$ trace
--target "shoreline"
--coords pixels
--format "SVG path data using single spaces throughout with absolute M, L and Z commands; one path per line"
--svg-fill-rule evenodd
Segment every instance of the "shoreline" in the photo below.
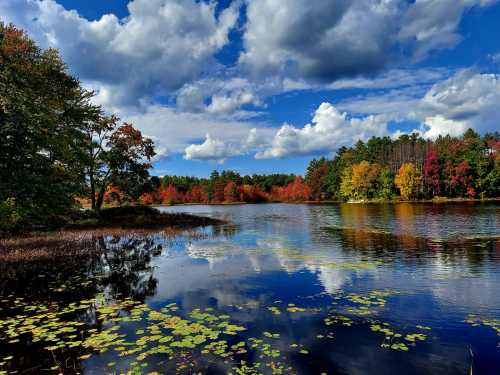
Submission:
M 353 200 L 349 201 L 335 200 L 306 201 L 288 202 L 231 202 L 209 203 L 200 203 L 196 202 L 190 203 L 162 204 L 153 204 L 147 207 L 163 207 L 186 206 L 229 206 L 253 204 L 257 205 L 274 204 L 314 204 L 318 205 L 341 204 L 386 204 L 409 203 L 432 203 L 436 204 L 449 203 L 472 203 L 495 202 L 500 202 L 500 197 L 494 198 L 485 198 L 481 199 L 469 198 L 454 198 L 438 197 L 440 198 L 413 200 L 394 199 L 388 200 L 371 199 L 361 200 Z
M 0 240 L 28 237 L 39 235 L 47 235 L 64 232 L 94 232 L 102 234 L 129 231 L 180 231 L 187 230 L 214 225 L 220 225 L 228 223 L 223 220 L 193 214 L 183 213 L 171 213 L 161 212 L 150 206 L 127 206 L 123 207 L 118 207 L 106 208 L 102 210 L 97 214 L 90 210 L 85 210 L 72 213 L 69 217 L 65 218 L 66 222 L 59 225 L 40 227 L 25 228 L 19 231 L 13 232 L 0 232 Z

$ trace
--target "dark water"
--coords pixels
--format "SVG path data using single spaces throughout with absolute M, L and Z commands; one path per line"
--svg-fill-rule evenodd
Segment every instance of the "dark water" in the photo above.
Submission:
M 160 210 L 195 213 L 228 220 L 231 224 L 174 237 L 156 233 L 84 238 L 80 241 L 55 241 L 43 245 L 57 255 L 42 259 L 6 260 L 0 264 L 0 374 L 16 371 L 28 373 L 151 373 L 314 374 L 500 374 L 500 204 L 487 204 L 305 205 L 177 206 Z

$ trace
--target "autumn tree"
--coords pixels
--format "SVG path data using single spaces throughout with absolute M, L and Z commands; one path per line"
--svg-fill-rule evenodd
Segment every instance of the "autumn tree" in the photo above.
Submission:
M 380 175 L 381 167 L 376 163 L 371 163 L 365 160 L 346 168 L 342 177 L 341 188 L 341 194 L 344 198 L 351 199 L 366 199 L 375 197 L 378 191 L 379 175 Z
M 224 190 L 224 201 L 230 203 L 238 201 L 238 195 L 237 186 L 235 182 L 231 181 L 229 181 L 225 187 Z
M 395 184 L 400 191 L 402 197 L 406 199 L 412 199 L 416 198 L 418 194 L 418 190 L 422 179 L 420 172 L 413 163 L 404 163 L 400 168 L 398 173 L 395 178 Z
M 239 200 L 243 202 L 255 203 L 259 203 L 264 202 L 268 200 L 267 194 L 260 189 L 259 186 L 244 184 L 238 187 L 238 191 L 240 199 Z
M 83 181 L 80 146 L 82 139 L 81 124 L 87 121 L 92 121 L 98 116 L 99 108 L 91 104 L 91 94 L 82 89 L 78 80 L 71 76 L 56 50 L 50 49 L 42 50 L 22 31 L 13 26 L 0 23 L 0 203 L 9 200 L 8 207 L 12 207 L 21 221 L 46 224 L 51 216 L 63 214 L 73 207 L 75 195 L 82 191 Z
M 320 200 L 326 197 L 327 191 L 327 181 L 329 169 L 328 161 L 324 158 L 318 159 L 320 160 L 313 159 L 308 166 L 305 180 L 311 192 L 311 199 L 316 200 Z
M 213 190 L 212 201 L 216 203 L 222 203 L 224 200 L 224 191 L 225 185 L 223 180 L 219 177 L 214 181 L 213 186 Z
M 352 168 L 349 166 L 344 169 L 341 177 L 341 181 L 339 191 L 341 197 L 345 199 L 359 199 L 356 195 L 356 191 L 353 184 L 352 177 Z
M 208 196 L 207 194 L 202 187 L 198 185 L 194 185 L 191 189 L 186 195 L 186 201 L 190 203 L 207 203 L 208 201 Z
M 436 196 L 440 194 L 441 190 L 441 179 L 440 175 L 441 171 L 441 167 L 439 161 L 438 154 L 436 149 L 432 149 L 427 153 L 423 169 L 424 181 L 426 188 L 427 194 L 431 196 Z
M 128 123 L 118 126 L 118 118 L 114 116 L 105 116 L 101 113 L 97 119 L 84 124 L 85 141 L 83 145 L 85 172 L 87 178 L 92 208 L 97 211 L 101 209 L 105 192 L 108 185 L 112 183 L 125 193 L 137 200 L 142 192 L 142 186 L 148 181 L 151 158 L 155 155 L 153 143 L 150 139 L 144 137 L 140 131 Z
M 473 186 L 473 182 L 472 169 L 469 164 L 468 160 L 463 160 L 455 167 L 454 172 L 452 176 L 452 181 L 451 183 L 456 195 L 473 197 L 477 194 Z
M 166 204 L 172 204 L 176 203 L 180 201 L 180 198 L 179 193 L 174 185 L 169 185 L 161 188 L 159 194 L 161 203 Z
M 371 163 L 365 160 L 360 163 L 352 166 L 352 183 L 356 192 L 356 195 L 362 198 L 373 198 L 377 190 L 377 183 L 381 168 L 377 163 Z

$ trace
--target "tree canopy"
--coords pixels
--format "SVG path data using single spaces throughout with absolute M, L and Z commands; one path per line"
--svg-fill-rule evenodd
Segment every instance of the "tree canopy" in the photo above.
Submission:
M 0 209 L 5 217 L 9 217 L 10 225 L 26 222 L 46 224 L 49 219 L 66 213 L 74 207 L 75 197 L 90 192 L 93 198 L 92 190 L 97 181 L 102 181 L 101 187 L 112 182 L 130 195 L 141 195 L 134 187 L 148 178 L 149 159 L 154 155 L 153 144 L 129 124 L 116 127 L 116 116 L 106 116 L 104 109 L 92 103 L 94 93 L 85 90 L 77 79 L 72 76 L 56 50 L 52 49 L 42 50 L 22 31 L 13 26 L 0 23 Z

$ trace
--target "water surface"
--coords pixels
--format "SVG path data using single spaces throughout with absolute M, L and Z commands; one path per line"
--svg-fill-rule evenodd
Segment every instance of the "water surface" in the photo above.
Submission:
M 17 261 L 4 261 L 0 267 L 1 316 L 4 322 L 0 336 L 0 371 L 53 372 L 98 374 L 123 372 L 196 373 L 370 374 L 375 371 L 385 374 L 470 374 L 500 374 L 500 205 L 494 203 L 476 204 L 405 204 L 289 205 L 285 204 L 160 207 L 164 211 L 193 213 L 227 220 L 230 224 L 201 229 L 194 233 L 173 237 L 158 233 L 94 237 L 70 243 L 74 253 L 67 257 L 68 244 L 46 244 L 47 249 L 59 247 L 55 257 Z

